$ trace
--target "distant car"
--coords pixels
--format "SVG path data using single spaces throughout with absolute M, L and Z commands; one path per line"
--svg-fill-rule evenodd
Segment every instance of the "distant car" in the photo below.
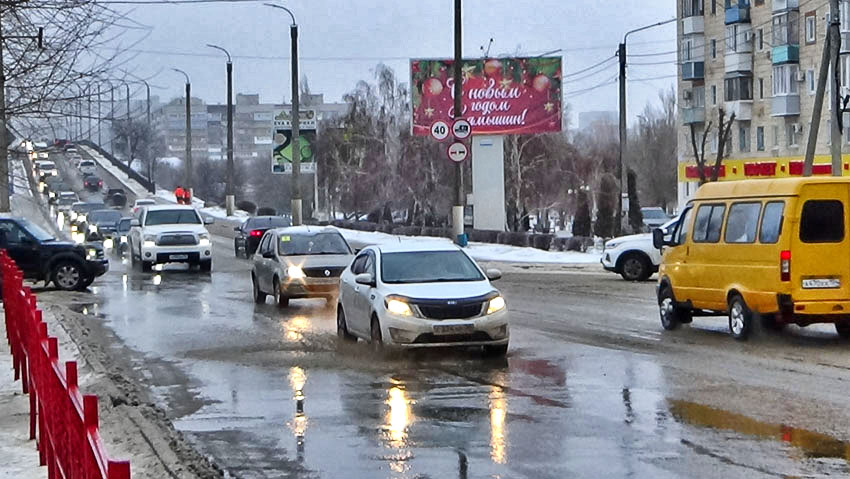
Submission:
M 263 303 L 268 295 L 272 295 L 277 305 L 287 307 L 291 298 L 325 298 L 330 308 L 336 304 L 339 286 L 339 276 L 352 259 L 353 251 L 340 233 L 335 228 L 300 226 L 294 227 L 270 229 L 263 236 L 254 257 L 252 272 L 253 298 L 256 303 Z
M 284 216 L 256 216 L 248 219 L 239 226 L 234 228 L 236 235 L 234 239 L 234 248 L 235 256 L 239 257 L 241 252 L 245 258 L 250 259 L 256 251 L 262 237 L 264 233 L 270 229 L 291 226 L 291 219 Z
M 92 160 L 81 160 L 79 163 L 78 168 L 80 172 L 83 176 L 88 175 L 95 175 L 97 172 L 97 168 L 96 163 Z
M 645 281 L 658 271 L 661 260 L 661 253 L 653 244 L 652 232 L 632 235 L 611 239 L 605 243 L 601 264 L 606 271 L 613 272 L 621 275 L 625 281 Z M 666 233 L 674 229 L 679 219 L 669 220 L 669 221 L 660 228 Z
M 125 208 L 127 201 L 126 191 L 122 188 L 110 188 L 105 191 L 104 196 L 104 202 L 109 205 L 118 208 Z
M 85 231 L 84 227 L 87 221 L 87 215 L 93 211 L 97 210 L 106 209 L 105 203 L 99 202 L 77 202 L 71 206 L 68 219 L 71 226 L 72 233 L 77 231 L 81 232 Z
M 643 218 L 643 223 L 650 229 L 658 228 L 671 220 L 671 216 L 667 214 L 663 208 L 657 207 L 643 207 L 641 211 Z
M 56 202 L 57 210 L 65 212 L 70 211 L 72 205 L 79 201 L 77 194 L 72 191 L 60 191 L 57 198 Z
M 54 162 L 50 161 L 38 161 L 35 166 L 36 170 L 36 176 L 42 181 L 49 176 L 58 176 L 58 170 Z
M 502 276 L 498 270 L 484 270 L 461 249 L 448 243 L 427 242 L 419 243 L 406 242 L 370 246 L 361 251 L 341 276 L 339 301 L 337 309 L 337 336 L 344 341 L 355 341 L 360 338 L 370 342 L 377 351 L 389 346 L 400 348 L 456 347 L 481 347 L 486 355 L 503 356 L 507 353 L 509 342 L 508 312 L 504 298 L 490 283 Z
M 87 241 L 104 241 L 104 247 L 109 250 L 114 244 L 114 239 L 117 234 L 118 225 L 122 217 L 121 212 L 111 209 L 105 209 L 101 210 L 95 210 L 87 215 L 87 228 L 85 233 Z M 106 240 L 112 240 L 110 245 L 107 245 Z
M 109 265 L 108 260 L 104 258 L 103 250 L 97 245 L 76 245 L 70 242 L 59 241 L 40 227 L 25 218 L 13 217 L 2 217 L 0 221 L 0 248 L 5 249 L 23 273 L 25 278 L 48 283 L 52 282 L 59 288 L 65 290 L 84 290 L 98 277 L 106 273 Z
M 49 157 L 49 156 L 48 152 L 44 151 L 40 152 L 38 152 L 38 158 L 41 159 L 47 160 Z
M 176 263 L 186 263 L 199 266 L 201 271 L 208 272 L 212 270 L 212 247 L 210 235 L 204 225 L 212 223 L 212 219 L 204 220 L 195 209 L 187 205 L 156 205 L 142 207 L 138 219 L 132 219 L 129 240 L 129 253 L 133 264 L 139 262 L 143 271 L 150 271 L 155 264 Z
M 151 198 L 144 198 L 135 200 L 132 209 L 132 213 L 137 216 L 142 207 L 148 206 L 152 206 L 157 204 L 155 200 Z
M 129 235 L 133 218 L 131 217 L 122 217 L 118 223 L 116 237 L 117 235 L 117 241 L 114 250 L 120 254 L 126 253 L 129 247 L 128 240 Z
M 84 188 L 89 191 L 98 191 L 102 188 L 103 184 L 102 179 L 96 176 L 92 175 L 84 176 L 83 184 Z

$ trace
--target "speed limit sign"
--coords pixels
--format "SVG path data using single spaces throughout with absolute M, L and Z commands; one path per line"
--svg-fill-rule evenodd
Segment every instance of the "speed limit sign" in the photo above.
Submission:
M 435 121 L 431 126 L 431 136 L 438 141 L 442 141 L 449 137 L 450 131 L 449 125 L 444 121 Z

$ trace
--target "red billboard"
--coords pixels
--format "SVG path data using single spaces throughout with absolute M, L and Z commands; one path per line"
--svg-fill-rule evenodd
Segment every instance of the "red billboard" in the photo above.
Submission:
M 561 57 L 532 57 L 468 60 L 463 60 L 462 71 L 463 82 L 462 117 L 470 122 L 473 134 L 482 135 L 530 134 L 560 132 L 562 127 Z M 451 124 L 454 117 L 453 60 L 411 60 L 412 126 L 414 135 L 429 136 L 432 123 L 441 120 Z

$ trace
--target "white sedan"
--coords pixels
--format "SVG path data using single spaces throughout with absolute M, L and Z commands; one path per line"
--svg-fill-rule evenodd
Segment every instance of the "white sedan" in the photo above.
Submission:
M 461 249 L 447 243 L 405 243 L 371 246 L 361 251 L 340 278 L 339 302 L 337 312 L 337 329 L 339 338 L 344 341 L 367 340 L 377 351 L 387 346 L 402 348 L 453 347 L 483 347 L 485 355 L 504 356 L 508 350 L 509 338 L 508 312 L 503 297 L 489 282 L 501 278 L 499 270 L 483 270 Z

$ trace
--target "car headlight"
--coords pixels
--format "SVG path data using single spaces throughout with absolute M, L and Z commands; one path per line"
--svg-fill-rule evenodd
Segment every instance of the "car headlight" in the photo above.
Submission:
M 291 279 L 302 279 L 306 277 L 305 273 L 301 267 L 292 265 L 287 268 L 286 273 L 287 277 Z
M 56 197 L 56 196 L 55 192 L 51 192 L 53 191 L 49 192 L 49 198 L 52 199 Z
M 78 215 L 77 212 L 73 211 L 72 210 L 69 214 L 69 217 L 70 221 L 75 221 Z
M 606 243 L 605 244 L 605 249 L 611 249 L 615 248 L 621 244 L 620 242 L 614 241 L 610 241 Z
M 112 249 L 114 246 L 114 244 L 113 239 L 109 238 L 106 238 L 103 242 L 104 248 L 108 249 Z
M 389 298 L 386 302 L 387 311 L 393 314 L 404 316 L 413 316 L 413 311 L 408 303 L 399 299 L 393 298 Z
M 211 243 L 209 234 L 204 233 L 199 235 L 199 245 L 203 247 L 209 247 Z
M 77 215 L 76 219 L 79 223 L 83 223 L 87 222 L 87 215 L 83 214 L 78 214 L 80 215 Z
M 155 241 L 151 240 L 145 240 L 143 243 L 143 247 L 146 248 L 152 248 L 156 246 L 156 245 Z
M 497 296 L 489 300 L 487 312 L 488 315 L 498 312 L 506 308 L 506 302 L 502 296 Z
M 88 250 L 87 248 L 87 254 L 86 259 L 88 260 L 92 260 L 97 258 L 97 250 L 93 248 L 89 248 Z
M 126 244 L 127 242 L 127 237 L 126 235 L 122 235 L 121 237 L 120 235 L 120 241 L 122 244 Z
M 98 232 L 98 228 L 97 225 L 93 224 L 92 223 L 89 227 L 89 229 L 92 233 L 96 233 Z

